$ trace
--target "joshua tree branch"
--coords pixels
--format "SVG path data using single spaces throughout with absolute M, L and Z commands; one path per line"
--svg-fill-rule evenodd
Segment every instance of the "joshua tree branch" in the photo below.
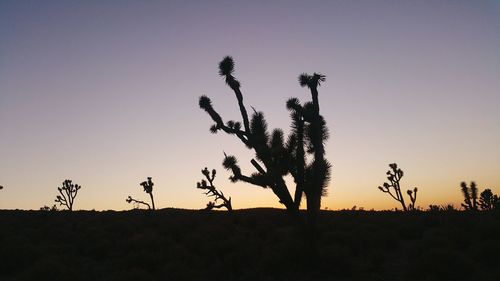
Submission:
M 243 103 L 243 96 L 239 88 L 239 86 L 238 84 L 238 88 L 233 88 L 233 90 L 238 101 L 239 108 L 241 113 L 245 130 L 245 132 L 249 134 L 250 133 L 250 129 L 249 124 L 248 114 L 245 107 Z
M 249 146 L 248 135 L 249 129 L 245 132 L 241 130 L 229 127 L 225 125 L 222 118 L 213 107 L 209 98 L 203 95 L 200 99 L 199 104 L 201 108 L 205 110 L 216 124 L 215 125 L 215 130 L 220 129 L 229 134 L 233 134 L 237 136 L 245 145 Z
M 133 198 L 130 196 L 128 196 L 127 200 L 126 198 L 127 203 L 133 203 L 131 202 L 138 204 L 142 204 L 146 206 L 147 206 L 148 209 L 151 209 L 151 206 L 147 203 L 143 201 L 137 200 Z

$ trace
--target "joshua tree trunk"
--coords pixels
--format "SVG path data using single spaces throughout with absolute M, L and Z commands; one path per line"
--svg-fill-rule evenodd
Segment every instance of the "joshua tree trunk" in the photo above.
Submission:
M 311 231 L 315 232 L 317 229 L 319 210 L 320 210 L 321 194 L 317 195 L 311 195 L 313 194 L 306 196 L 307 206 L 307 222 Z
M 152 209 L 155 210 L 155 206 L 152 192 L 149 193 L 149 194 L 151 198 L 152 205 Z
M 401 189 L 399 183 L 399 182 L 395 185 L 397 185 L 397 189 L 396 189 L 399 199 L 400 197 L 400 202 L 402 206 L 404 211 L 406 212 L 407 210 L 406 204 L 405 204 L 403 195 L 402 194 Z

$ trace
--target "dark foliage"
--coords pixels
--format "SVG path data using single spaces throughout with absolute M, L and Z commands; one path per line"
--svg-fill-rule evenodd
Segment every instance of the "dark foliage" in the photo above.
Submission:
M 291 218 L 281 210 L 271 209 L 236 210 L 228 217 L 225 212 L 204 212 L 170 209 L 158 210 L 153 217 L 150 212 L 138 210 L 123 212 L 94 212 L 84 211 L 62 212 L 18 211 L 0 211 L 0 258 L 0 280 L 72 280 L 76 281 L 127 280 L 232 280 L 360 280 L 471 280 L 494 281 L 499 280 L 500 269 L 497 265 L 500 251 L 500 216 L 495 212 L 372 212 L 364 211 L 320 212 L 321 221 L 316 258 L 306 254 L 311 248 L 303 239 L 304 233 L 291 224 Z
M 45 205 L 39 209 L 41 210 L 39 211 L 58 211 L 58 209 L 56 205 L 55 204 L 51 207 L 50 207 L 46 205 Z
M 204 194 L 210 197 L 214 197 L 214 201 L 210 201 L 207 205 L 205 210 L 211 210 L 215 208 L 220 208 L 224 207 L 230 212 L 232 211 L 231 196 L 228 200 L 224 195 L 223 192 L 217 190 L 213 183 L 216 175 L 216 171 L 214 168 L 211 173 L 206 167 L 200 172 L 205 176 L 206 180 L 202 178 L 201 182 L 197 182 L 197 188 L 200 189 L 205 190 Z M 219 200 L 220 204 L 216 204 Z M 208 185 L 207 183 L 208 180 Z
M 71 180 L 65 180 L 62 185 L 62 187 L 58 187 L 58 190 L 60 194 L 61 195 L 57 195 L 55 202 L 59 203 L 60 205 L 64 206 L 70 211 L 72 211 L 74 202 L 79 190 L 81 189 L 81 186 L 77 185 L 78 184 L 73 184 Z
M 210 128 L 211 133 L 216 133 L 221 130 L 240 139 L 247 148 L 255 150 L 255 158 L 250 161 L 256 170 L 252 175 L 245 175 L 239 166 L 235 157 L 226 155 L 222 165 L 232 172 L 231 181 L 242 181 L 265 188 L 270 188 L 293 216 L 297 217 L 303 194 L 307 200 L 307 212 L 308 222 L 311 226 L 315 226 L 321 203 L 321 197 L 325 195 L 330 176 L 330 164 L 324 157 L 324 142 L 329 138 L 325 120 L 320 114 L 317 88 L 325 81 L 325 76 L 316 72 L 312 75 L 304 74 L 299 75 L 299 84 L 304 87 L 308 87 L 313 101 L 302 104 L 294 97 L 285 104 L 290 112 L 292 122 L 290 134 L 286 140 L 281 129 L 275 129 L 270 133 L 263 113 L 255 110 L 250 119 L 244 104 L 239 82 L 234 76 L 234 60 L 227 55 L 219 64 L 219 74 L 224 77 L 227 84 L 234 92 L 241 115 L 242 122 L 232 121 L 224 122 L 222 118 L 214 108 L 210 99 L 205 96 L 200 97 L 199 106 L 208 113 L 214 123 Z M 295 186 L 295 193 L 293 197 L 284 179 L 285 175 L 290 175 L 294 178 Z
M 489 189 L 485 189 L 480 195 L 479 202 L 480 209 L 485 211 L 494 210 L 500 210 L 500 199 L 498 195 L 491 193 L 493 192 Z
M 428 211 L 434 212 L 443 211 L 456 211 L 455 206 L 454 208 L 453 204 L 442 205 L 442 206 L 437 205 L 433 205 L 431 204 L 427 210 Z
M 382 192 L 387 193 L 394 199 L 401 204 L 404 211 L 412 210 L 416 209 L 415 203 L 417 198 L 417 193 L 418 189 L 415 186 L 413 190 L 407 190 L 407 193 L 410 199 L 410 203 L 406 206 L 404 199 L 402 192 L 401 193 L 400 181 L 404 174 L 402 170 L 398 167 L 396 163 L 388 164 L 391 170 L 387 171 L 387 177 L 390 183 L 383 182 L 383 185 L 378 187 Z

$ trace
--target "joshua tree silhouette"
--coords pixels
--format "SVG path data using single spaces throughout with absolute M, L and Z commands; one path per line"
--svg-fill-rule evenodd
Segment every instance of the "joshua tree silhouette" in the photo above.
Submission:
M 404 211 L 415 210 L 415 204 L 417 197 L 417 193 L 418 189 L 415 186 L 413 190 L 407 190 L 407 194 L 409 195 L 411 203 L 407 207 L 402 194 L 400 185 L 400 181 L 404 174 L 402 170 L 398 167 L 396 163 L 391 163 L 393 164 L 389 164 L 390 170 L 387 171 L 387 177 L 390 183 L 384 182 L 383 185 L 378 187 L 382 192 L 387 193 L 394 199 L 401 204 Z M 394 193 L 390 191 L 392 187 Z
M 139 184 L 144 188 L 144 191 L 150 195 L 152 205 L 152 209 L 155 210 L 155 207 L 153 195 L 153 186 L 154 184 L 151 177 L 148 177 L 147 180 Z M 143 204 L 147 206 L 149 210 L 150 208 L 151 210 L 151 205 L 143 201 L 137 200 L 133 198 L 130 196 L 127 197 L 126 202 L 128 203 Z
M 244 175 L 239 166 L 236 157 L 226 154 L 222 165 L 233 173 L 230 179 L 234 182 L 242 181 L 265 188 L 270 188 L 293 216 L 297 216 L 303 194 L 306 194 L 308 222 L 311 226 L 315 226 L 320 208 L 321 198 L 325 193 L 330 177 L 330 165 L 324 156 L 325 152 L 324 143 L 328 137 L 328 133 L 325 121 L 319 112 L 318 88 L 325 79 L 324 75 L 316 73 L 309 75 L 304 73 L 299 76 L 299 84 L 303 87 L 308 87 L 313 100 L 302 105 L 297 98 L 292 98 L 287 101 L 286 105 L 291 114 L 292 123 L 291 132 L 285 142 L 282 129 L 275 129 L 270 135 L 267 129 L 267 124 L 263 113 L 252 108 L 254 112 L 250 121 L 244 104 L 239 82 L 234 76 L 234 60 L 227 55 L 219 64 L 219 73 L 235 94 L 241 115 L 243 126 L 238 121 L 229 121 L 225 124 L 222 118 L 213 107 L 210 99 L 206 96 L 201 96 L 199 100 L 199 107 L 206 111 L 215 123 L 210 129 L 213 134 L 221 130 L 240 139 L 247 148 L 254 150 L 256 158 L 250 161 L 257 171 L 250 176 Z M 284 178 L 289 173 L 295 180 L 295 193 L 293 199 Z
M 466 182 L 461 182 L 461 190 L 464 197 L 464 201 L 461 205 L 465 210 L 476 211 L 478 210 L 477 201 L 478 190 L 475 182 L 473 180 L 470 185 L 470 189 L 467 185 Z
M 200 172 L 205 176 L 206 180 L 202 178 L 201 182 L 197 182 L 197 188 L 202 189 L 207 191 L 204 194 L 210 197 L 215 197 L 214 201 L 207 203 L 206 210 L 211 210 L 215 208 L 220 208 L 224 207 L 230 212 L 232 211 L 231 198 L 227 199 L 222 192 L 217 190 L 213 183 L 216 173 L 214 168 L 211 173 L 206 167 Z M 217 206 L 216 204 L 219 200 L 223 202 Z M 208 180 L 208 185 L 207 183 Z
M 61 205 L 65 206 L 69 211 L 72 211 L 74 202 L 79 190 L 81 189 L 81 186 L 77 185 L 78 184 L 73 184 L 71 180 L 65 180 L 62 185 L 62 187 L 58 187 L 58 192 L 59 190 L 60 195 L 57 195 L 55 202 L 57 202 Z

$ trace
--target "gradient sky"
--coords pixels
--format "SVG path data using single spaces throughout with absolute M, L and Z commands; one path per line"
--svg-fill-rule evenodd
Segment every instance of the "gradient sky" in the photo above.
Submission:
M 302 72 L 320 72 L 328 76 L 320 90 L 320 105 L 331 135 L 326 147 L 327 157 L 333 164 L 333 177 L 322 205 L 331 209 L 358 207 L 384 209 L 398 207 L 397 202 L 376 188 L 384 182 L 389 163 L 397 162 L 406 173 L 401 185 L 406 189 L 417 186 L 419 190 L 417 204 L 425 208 L 430 204 L 460 204 L 459 182 L 475 180 L 481 190 L 487 187 L 500 194 L 500 3 L 495 1 L 141 1 L 0 1 L 0 186 L 0 209 L 37 209 L 44 205 L 51 206 L 62 181 L 68 178 L 83 186 L 76 200 L 75 209 L 131 209 L 124 199 L 129 195 L 139 199 L 149 199 L 138 183 L 152 176 L 157 207 L 203 208 L 208 200 L 195 186 L 202 176 L 200 170 L 205 166 L 219 170 L 215 185 L 232 198 L 234 208 L 280 207 L 272 191 L 245 184 L 232 184 L 222 167 L 223 151 L 237 156 L 246 173 L 254 172 L 249 162 L 253 154 L 234 137 L 223 134 L 212 135 L 209 131 L 212 122 L 207 114 L 198 108 L 198 97 L 203 94 L 210 96 L 216 108 L 226 120 L 239 118 L 234 95 L 218 75 L 217 63 L 226 55 L 232 55 L 236 62 L 236 76 L 241 82 L 246 104 L 264 112 L 270 127 L 288 128 L 290 121 L 284 102 L 290 97 L 297 97 L 304 101 L 310 99 L 309 91 L 299 86 L 297 76 Z

